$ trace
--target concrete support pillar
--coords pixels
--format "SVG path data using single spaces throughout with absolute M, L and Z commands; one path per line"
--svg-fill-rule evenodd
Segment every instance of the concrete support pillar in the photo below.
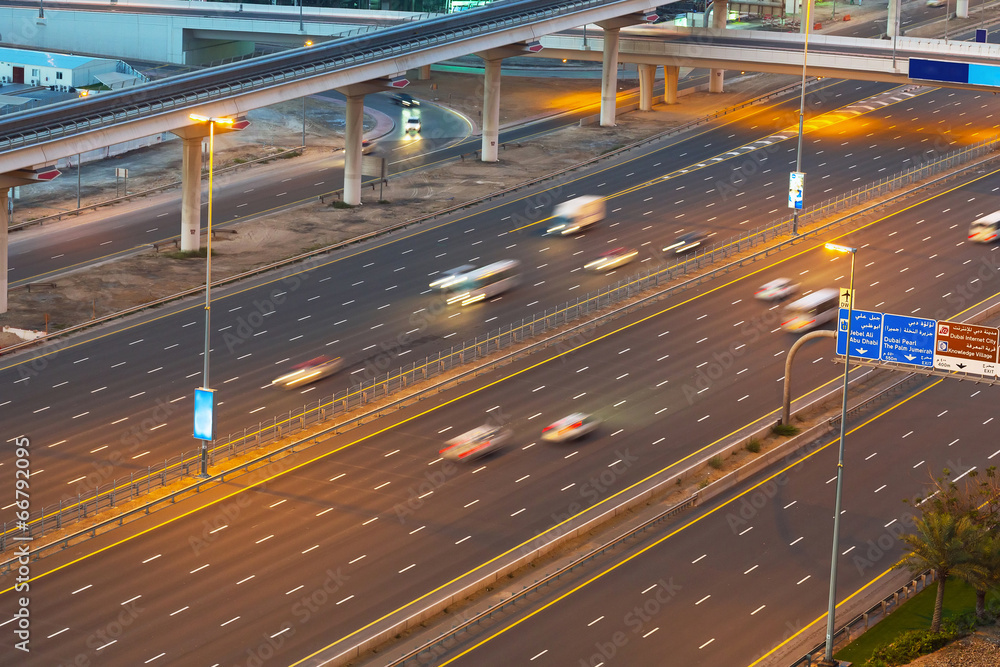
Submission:
M 807 29 L 811 28 L 806 17 L 810 17 L 810 20 L 813 20 L 815 16 L 815 6 L 812 0 L 800 0 L 800 12 L 799 16 L 800 22 L 800 34 L 806 34 Z
M 483 126 L 481 148 L 481 162 L 498 162 L 498 156 L 501 70 L 502 59 L 496 58 L 484 59 L 484 92 L 482 118 Z
M 712 27 L 718 29 L 725 29 L 727 24 L 728 10 L 728 0 L 714 0 L 713 5 Z M 709 83 L 709 93 L 724 93 L 724 69 L 713 68 L 710 70 Z
M 664 66 L 665 76 L 665 81 L 664 104 L 677 104 L 677 96 L 679 77 L 679 66 Z
M 652 107 L 653 91 L 657 66 L 650 64 L 639 64 L 638 68 L 640 88 L 640 94 L 639 111 L 651 111 Z
M 350 205 L 361 205 L 361 177 L 364 95 L 346 95 L 345 159 L 343 201 Z
M 184 136 L 182 140 L 182 198 L 181 221 L 181 239 L 180 250 L 185 251 L 195 252 L 200 249 L 201 209 L 201 176 L 203 160 L 202 149 L 203 136 Z
M 956 11 L 956 18 L 969 18 L 969 0 L 957 0 Z
M 606 28 L 604 30 L 604 47 L 603 56 L 600 125 L 604 127 L 615 127 L 616 114 L 617 80 L 619 43 L 620 35 L 620 28 Z
M 8 216 L 10 188 L 0 188 L 0 219 L 2 219 L 2 230 L 0 230 L 0 314 L 8 312 L 8 232 L 9 218 Z
M 897 26 L 899 22 L 899 16 L 901 1 L 903 0 L 889 0 L 887 20 L 887 28 L 886 33 L 888 37 L 902 36 L 896 33 Z
M 430 64 L 419 67 L 418 72 L 418 80 L 429 80 L 431 77 L 431 67 Z

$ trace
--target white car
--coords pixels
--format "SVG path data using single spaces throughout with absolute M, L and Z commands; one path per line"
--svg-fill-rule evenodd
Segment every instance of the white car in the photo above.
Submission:
M 587 270 L 599 272 L 609 271 L 624 265 L 635 259 L 638 254 L 637 250 L 621 247 L 603 253 L 596 259 L 583 266 Z
M 594 416 L 583 413 L 573 413 L 544 428 L 542 434 L 542 440 L 549 442 L 564 442 L 580 438 L 596 430 L 600 424 L 600 420 Z
M 475 270 L 477 266 L 471 265 L 464 265 L 444 271 L 433 281 L 428 285 L 433 289 L 441 291 L 448 291 L 456 289 L 462 285 L 465 275 Z
M 927 0 L 926 6 L 931 7 L 943 7 L 947 5 L 947 0 Z
M 413 132 L 418 133 L 421 131 L 421 123 L 420 118 L 416 117 L 410 117 L 405 120 L 404 128 L 407 133 Z
M 767 301 L 775 301 L 784 299 L 794 293 L 798 290 L 798 285 L 786 278 L 778 278 L 767 283 L 760 287 L 755 293 L 755 298 Z
M 482 425 L 446 442 L 446 447 L 438 452 L 445 459 L 457 461 L 474 460 L 497 450 L 503 446 L 511 437 L 513 433 L 511 429 L 500 426 Z
M 277 386 L 287 389 L 295 388 L 318 380 L 333 374 L 342 367 L 343 361 L 341 357 L 334 358 L 320 356 L 295 366 L 287 373 L 272 381 L 272 386 Z

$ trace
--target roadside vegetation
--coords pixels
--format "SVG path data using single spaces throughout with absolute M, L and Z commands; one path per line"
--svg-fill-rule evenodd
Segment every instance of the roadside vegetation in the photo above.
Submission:
M 913 532 L 900 536 L 910 551 L 893 566 L 916 574 L 931 570 L 937 582 L 930 586 L 837 655 L 838 659 L 850 660 L 865 667 L 890 667 L 907 664 L 921 655 L 936 651 L 955 639 L 969 635 L 978 626 L 996 623 L 1000 615 L 1000 521 L 1000 480 L 995 467 L 989 467 L 981 475 L 974 469 L 959 482 L 952 481 L 949 469 L 933 479 L 925 495 L 906 502 L 922 514 L 914 521 Z

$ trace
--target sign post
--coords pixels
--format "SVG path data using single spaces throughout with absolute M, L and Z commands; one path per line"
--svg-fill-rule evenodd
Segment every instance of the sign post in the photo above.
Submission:
M 933 363 L 934 368 L 942 370 L 972 373 L 991 376 L 997 376 L 998 352 L 998 339 L 1000 331 L 996 328 L 946 321 L 938 321 L 935 333 Z

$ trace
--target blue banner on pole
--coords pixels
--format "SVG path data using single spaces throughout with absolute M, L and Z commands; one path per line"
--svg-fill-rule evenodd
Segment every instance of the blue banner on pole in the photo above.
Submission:
M 195 390 L 194 409 L 194 437 L 199 440 L 212 441 L 214 437 L 214 389 L 198 388 Z

